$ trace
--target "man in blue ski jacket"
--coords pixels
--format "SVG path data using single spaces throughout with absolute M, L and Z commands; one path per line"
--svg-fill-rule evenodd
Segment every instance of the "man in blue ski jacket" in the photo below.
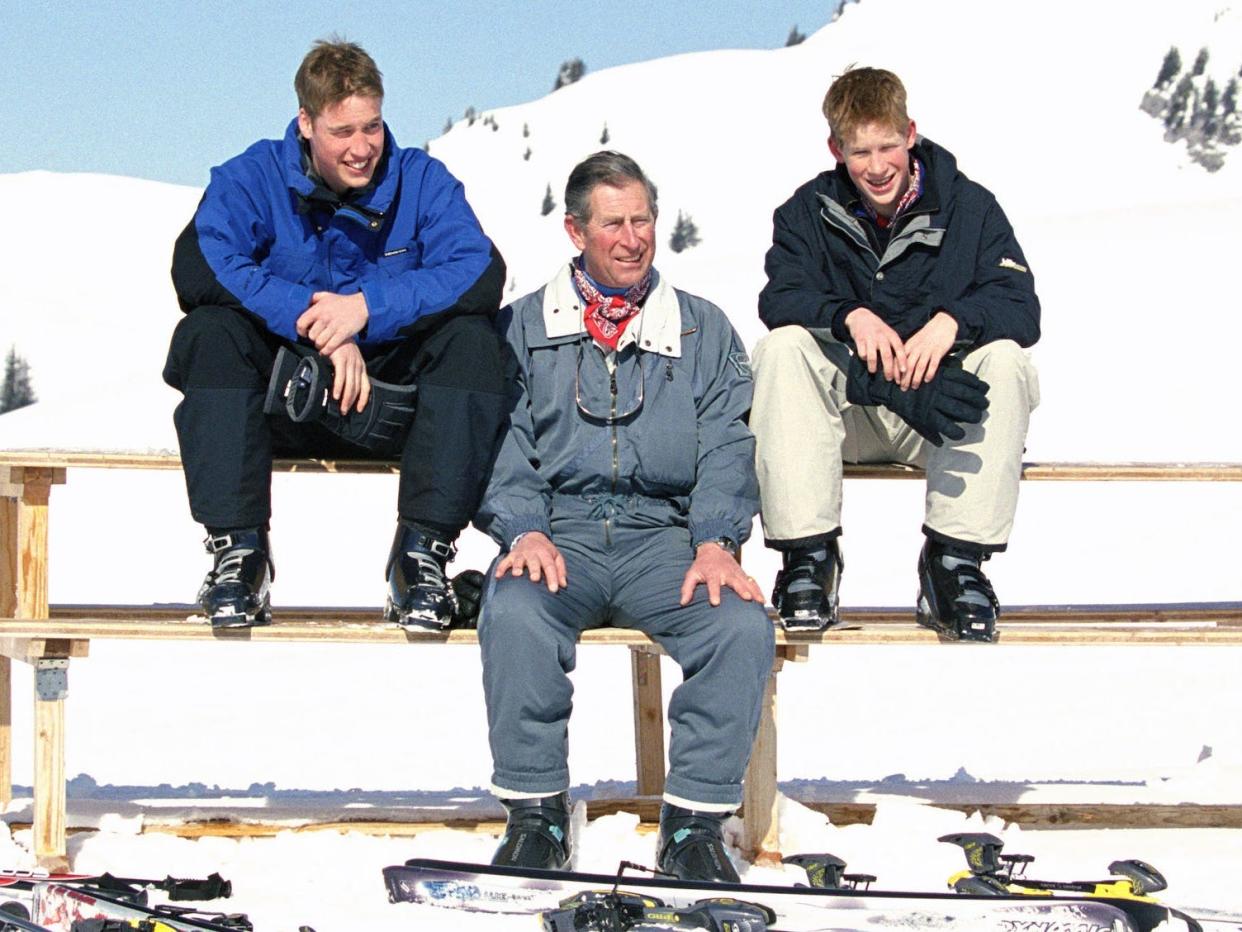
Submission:
M 659 867 L 686 879 L 738 881 L 722 839 L 722 822 L 738 805 L 774 651 L 774 628 L 763 608 L 762 592 L 736 561 L 737 547 L 748 537 L 758 504 L 753 438 L 745 423 L 753 391 L 745 349 L 722 311 L 708 301 L 674 288 L 655 268 L 656 188 L 628 156 L 606 150 L 574 167 L 565 191 L 565 228 L 579 255 L 563 264 L 550 283 L 501 311 L 499 322 L 518 369 L 509 423 L 477 521 L 503 548 L 485 593 L 479 628 L 493 764 L 492 788 L 508 809 L 508 824 L 493 863 L 546 869 L 564 867 L 570 856 L 567 737 L 576 642 L 581 631 L 605 625 L 645 631 L 681 666 L 685 677 L 670 700 L 671 739 L 658 846 Z
M 755 432 L 765 540 L 784 555 L 772 599 L 784 624 L 791 628 L 825 628 L 838 622 L 842 462 L 903 462 L 926 468 L 925 542 L 918 560 L 917 620 L 948 638 L 992 642 L 1001 608 L 981 563 L 1005 547 L 1013 524 L 1028 418 L 1039 399 L 1038 375 L 1024 350 L 1039 339 L 1040 309 L 1031 271 L 1006 216 L 993 195 L 959 171 L 953 154 L 920 135 L 907 113 L 905 87 L 891 71 L 858 67 L 839 77 L 828 90 L 823 109 L 837 166 L 802 185 L 773 215 L 773 242 L 764 262 L 768 280 L 759 297 L 759 316 L 772 331 L 755 349 L 755 404 L 750 423 Z
M 454 602 L 444 571 L 456 538 L 477 510 L 504 417 L 505 391 L 499 342 L 493 324 L 505 275 L 504 263 L 468 205 L 461 185 L 441 163 L 419 150 L 399 148 L 382 118 L 383 79 L 371 56 L 352 42 L 320 41 L 305 57 L 294 80 L 300 109 L 281 140 L 263 140 L 215 169 L 194 217 L 176 243 L 171 274 L 184 317 L 174 330 L 164 380 L 185 395 L 175 414 L 192 515 L 207 528 L 207 551 L 215 557 L 198 599 L 216 627 L 270 623 L 269 584 L 274 572 L 268 537 L 271 463 L 274 455 L 400 459 L 397 529 L 389 562 L 385 617 L 404 626 L 441 628 L 450 621 Z M 325 505 L 325 544 L 335 541 L 339 509 Z

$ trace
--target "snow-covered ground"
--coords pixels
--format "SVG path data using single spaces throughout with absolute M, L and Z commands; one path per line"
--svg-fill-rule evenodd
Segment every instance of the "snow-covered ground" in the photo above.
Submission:
M 559 202 L 568 167 L 597 147 L 606 121 L 612 146 L 634 154 L 661 187 L 662 244 L 657 266 L 677 284 L 719 302 L 751 348 L 763 333 L 754 311 L 773 208 L 804 179 L 829 165 L 818 104 L 829 81 L 851 61 L 893 67 L 906 79 L 918 128 L 956 153 L 964 171 L 996 192 L 1024 243 L 1044 306 L 1044 338 L 1035 350 L 1043 394 L 1028 441 L 1029 460 L 1242 460 L 1232 348 L 1242 343 L 1236 278 L 1242 152 L 1212 175 L 1193 165 L 1137 105 L 1173 43 L 1187 62 L 1206 44 L 1223 81 L 1242 66 L 1242 15 L 1225 0 L 1190 0 L 1141 12 L 1125 3 L 866 0 L 793 49 L 693 54 L 595 73 L 545 99 L 493 112 L 497 127 L 459 124 L 430 147 L 467 185 L 468 196 L 510 265 L 510 297 L 535 289 L 568 252 L 558 212 L 538 214 L 546 185 Z M 819 652 L 780 674 L 780 779 L 947 780 L 964 767 L 978 797 L 998 787 L 1026 801 L 1238 802 L 1242 778 L 1242 697 L 1237 688 L 1238 648 L 991 648 L 847 648 Z M 393 789 L 485 786 L 490 771 L 476 652 L 373 647 L 99 643 L 70 672 L 68 772 L 110 783 Z M 175 449 L 170 413 L 178 397 L 158 380 L 168 337 L 178 317 L 166 274 L 173 240 L 193 212 L 198 190 L 121 178 L 34 172 L 0 177 L 0 201 L 17 221 L 0 226 L 0 339 L 29 360 L 41 403 L 0 418 L 0 447 Z M 1235 528 L 1242 513 L 1239 485 L 1027 483 L 1009 552 L 988 565 L 1001 599 L 1008 604 L 1242 599 Z M 190 841 L 138 833 L 138 821 L 115 813 L 100 832 L 71 838 L 75 867 L 138 874 L 225 873 L 262 931 L 465 927 L 460 920 L 383 904 L 378 868 L 414 856 L 487 858 L 495 838 L 457 831 L 400 839 L 290 832 L 271 839 Z M 186 602 L 206 567 L 179 474 L 74 471 L 53 493 L 51 598 L 55 602 Z M 393 516 L 393 477 L 278 476 L 275 481 L 276 605 L 378 605 Z M 1242 831 L 1019 831 L 1007 829 L 1008 848 L 1037 855 L 1047 877 L 1096 876 L 1116 857 L 1149 859 L 1171 878 L 1170 901 L 1242 909 Z M 831 850 L 888 887 L 937 888 L 958 866 L 957 853 L 933 839 L 977 821 L 883 795 L 875 825 L 835 828 L 808 812 L 787 811 L 785 850 Z M 914 592 L 922 493 L 916 483 L 851 482 L 845 502 L 846 605 L 907 605 Z M 575 783 L 633 778 L 628 663 L 614 651 L 582 650 L 570 754 Z M 652 838 L 619 815 L 586 826 L 578 863 L 607 870 L 621 856 L 650 862 Z M 14 729 L 17 779 L 30 771 L 29 672 L 16 666 Z M 349 547 L 326 555 L 319 501 L 349 501 Z M 693 216 L 703 243 L 678 255 L 663 247 L 678 210 Z M 776 561 L 756 542 L 746 548 L 747 565 L 769 589 Z M 493 547 L 471 533 L 457 565 L 485 566 Z M 0 863 L 27 859 L 21 833 L 0 843 Z M 1112 781 L 1110 785 L 1040 786 L 1051 780 Z

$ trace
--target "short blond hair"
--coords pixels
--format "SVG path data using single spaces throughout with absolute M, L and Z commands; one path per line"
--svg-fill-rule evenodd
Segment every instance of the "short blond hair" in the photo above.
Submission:
M 373 59 L 359 45 L 334 37 L 317 40 L 298 68 L 294 81 L 299 106 L 313 119 L 323 110 L 355 95 L 383 99 L 382 75 Z
M 845 144 L 855 131 L 871 123 L 880 123 L 904 134 L 909 126 L 906 91 L 900 79 L 893 73 L 884 69 L 851 67 L 833 81 L 825 96 L 822 109 L 829 125 L 832 138 L 839 144 Z

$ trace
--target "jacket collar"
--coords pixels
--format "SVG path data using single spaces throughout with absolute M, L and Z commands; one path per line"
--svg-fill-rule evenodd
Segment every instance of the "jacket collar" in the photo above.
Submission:
M 398 148 L 386 122 L 384 128 L 384 147 L 375 175 L 370 183 L 357 194 L 345 202 L 343 206 L 354 207 L 367 214 L 382 215 L 387 212 L 395 197 L 400 169 L 393 161 Z M 297 119 L 290 122 L 281 144 L 281 161 L 287 185 L 301 201 L 310 197 L 316 189 L 316 183 L 307 174 L 303 157 L 304 152 Z
M 917 202 L 904 214 L 903 218 L 918 214 L 935 214 L 941 207 L 940 189 L 944 179 L 940 177 L 946 161 L 955 169 L 955 159 L 945 150 L 920 134 L 911 152 L 912 156 L 917 156 L 923 163 L 925 169 L 922 180 L 923 190 Z M 844 163 L 837 163 L 834 169 L 822 176 L 826 182 L 826 190 L 821 192 L 821 198 L 826 197 L 836 201 L 852 213 L 862 208 L 862 198 L 850 177 Z
M 644 351 L 674 358 L 681 357 L 681 311 L 676 292 L 657 271 L 653 270 L 654 282 L 641 310 L 630 322 L 618 343 L 618 352 L 634 342 Z M 583 302 L 573 284 L 568 262 L 544 289 L 542 312 L 545 335 L 550 341 L 587 334 L 583 318 Z

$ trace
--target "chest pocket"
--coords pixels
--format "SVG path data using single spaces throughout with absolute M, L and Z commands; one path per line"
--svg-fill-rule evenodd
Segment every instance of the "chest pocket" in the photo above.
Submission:
M 688 352 L 679 359 L 650 354 L 642 354 L 643 370 L 645 375 L 643 412 L 633 425 L 624 425 L 623 451 L 631 454 L 635 490 L 650 495 L 683 495 L 689 492 L 696 478 L 698 451 L 698 427 L 691 368 L 692 352 Z M 683 342 L 683 353 L 689 348 Z
M 419 253 L 417 244 L 413 244 L 399 252 L 390 250 L 388 254 L 382 255 L 377 260 L 378 269 L 384 274 L 391 276 L 397 276 L 405 272 L 419 267 Z

